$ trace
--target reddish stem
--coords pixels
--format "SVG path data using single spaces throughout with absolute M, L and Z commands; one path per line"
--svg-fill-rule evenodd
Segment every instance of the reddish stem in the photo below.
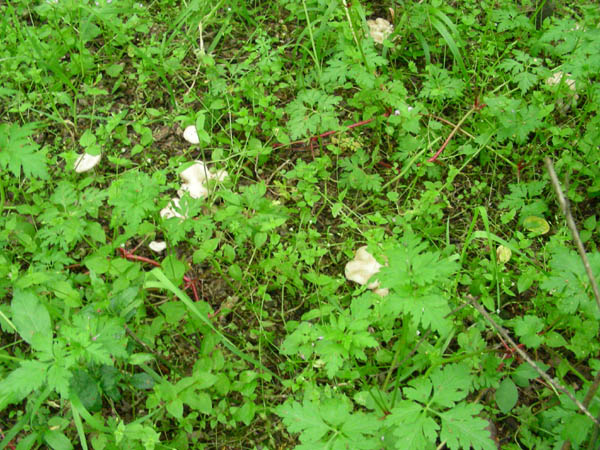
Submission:
M 138 261 L 147 263 L 152 265 L 156 267 L 160 267 L 160 263 L 149 258 L 148 258 L 141 256 L 136 255 L 132 253 L 121 247 L 118 248 L 118 249 L 123 257 L 131 261 Z
M 331 130 L 309 138 L 309 142 L 312 150 L 314 143 L 323 138 L 337 133 L 339 131 Z M 352 129 L 361 126 L 365 125 L 374 121 L 375 117 L 372 118 L 353 123 L 347 126 L 347 129 Z M 299 140 L 286 144 L 291 146 L 305 143 L 305 140 Z M 391 110 L 389 109 L 381 116 L 385 117 L 389 117 L 391 114 Z M 285 145 L 281 143 L 274 143 L 272 146 L 273 148 L 277 148 Z
M 146 257 L 136 255 L 122 247 L 119 247 L 118 250 L 123 258 L 132 261 L 137 261 L 149 264 L 155 267 L 160 267 L 160 263 L 156 261 Z M 184 275 L 183 279 L 185 283 L 184 287 L 187 291 L 191 286 L 195 301 L 199 301 L 200 297 L 199 297 L 196 284 L 197 280 L 196 279 L 186 275 Z

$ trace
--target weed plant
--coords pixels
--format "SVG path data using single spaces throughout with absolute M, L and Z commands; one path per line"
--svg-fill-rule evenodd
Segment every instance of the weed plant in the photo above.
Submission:
M 599 311 L 592 284 L 574 244 L 542 160 L 552 158 L 595 276 L 600 274 L 598 198 L 600 194 L 600 10 L 595 1 L 512 1 L 294 0 L 259 1 L 5 0 L 0 7 L 0 449 L 357 449 L 597 449 L 600 405 Z M 383 296 L 344 278 L 344 265 L 365 245 L 382 267 L 373 277 L 388 294 Z M 180 190 L 179 174 L 197 160 L 229 175 L 207 184 L 208 194 L 198 199 Z M 380 43 L 370 37 L 368 20 L 389 20 L 392 32 Z M 98 166 L 87 172 L 74 171 L 80 153 L 101 157 Z M 199 142 L 190 145 L 181 136 L 189 125 L 195 126 Z M 162 254 L 147 247 L 154 240 L 167 243 Z

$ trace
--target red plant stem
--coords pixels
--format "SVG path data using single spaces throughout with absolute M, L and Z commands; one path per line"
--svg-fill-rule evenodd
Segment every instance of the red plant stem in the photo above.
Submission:
M 141 256 L 136 255 L 132 253 L 121 247 L 118 248 L 118 249 L 123 257 L 128 260 L 133 261 L 138 261 L 147 263 L 152 265 L 156 267 L 160 267 L 160 263 L 149 258 L 148 258 Z
M 323 138 L 337 133 L 337 130 L 331 130 L 324 133 L 309 138 L 309 142 L 311 143 L 311 148 L 313 143 Z M 375 117 L 357 122 L 347 126 L 347 129 L 352 129 L 361 126 L 365 125 L 374 121 Z M 291 146 L 305 143 L 305 140 L 298 140 L 292 142 L 287 145 Z M 271 147 L 276 148 L 286 145 L 281 143 L 275 143 Z M 382 116 L 385 117 L 389 117 L 391 114 L 391 110 L 387 110 Z
M 476 100 L 475 104 L 471 108 L 455 126 L 444 142 L 435 154 L 426 161 L 429 162 L 434 162 L 439 156 L 443 151 L 462 125 L 471 114 L 475 111 L 480 109 L 480 105 L 479 105 Z
M 121 247 L 118 248 L 118 249 L 122 257 L 128 260 L 133 261 L 137 261 L 146 263 L 151 265 L 155 267 L 160 267 L 161 264 L 154 260 L 142 256 L 136 255 Z M 196 284 L 196 280 L 190 276 L 184 275 L 183 279 L 185 283 L 184 289 L 192 288 L 193 293 L 195 301 L 199 301 L 199 296 L 197 290 Z
M 454 127 L 453 129 L 442 145 L 434 155 L 427 160 L 427 162 L 435 162 L 439 156 L 447 146 L 454 136 L 461 128 L 462 125 L 471 114 L 475 111 L 479 111 L 485 107 L 486 103 L 479 103 L 479 99 L 477 97 L 472 107 Z M 312 152 L 314 143 L 325 137 L 335 134 L 337 130 L 331 130 L 324 133 L 309 138 L 310 149 Z M 351 129 L 368 124 L 375 120 L 375 117 L 372 118 L 353 123 L 347 126 L 347 129 Z M 291 146 L 305 143 L 305 140 L 298 140 L 290 143 L 287 145 Z M 392 114 L 389 108 L 383 115 L 383 117 L 388 117 Z M 285 144 L 275 143 L 271 147 L 276 148 L 283 146 Z M 440 119 L 448 124 L 452 124 L 444 119 Z
M 190 280 L 190 283 L 194 297 L 195 301 L 198 302 L 199 300 L 199 298 L 196 285 L 196 280 Z M 185 280 L 185 277 L 184 278 Z

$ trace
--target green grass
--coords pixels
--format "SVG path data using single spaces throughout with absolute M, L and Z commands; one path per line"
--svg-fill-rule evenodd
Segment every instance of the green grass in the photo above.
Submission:
M 597 438 L 600 310 L 543 163 L 545 156 L 553 160 L 596 277 L 600 271 L 598 199 L 600 194 L 600 87 L 600 13 L 594 1 L 540 3 L 535 1 L 388 2 L 303 0 L 190 2 L 77 1 L 8 1 L 0 4 L 0 423 L 0 448 L 105 449 L 447 449 L 596 448 Z M 371 278 L 389 293 L 383 296 L 344 278 L 345 267 L 362 245 L 380 263 L 379 272 Z M 210 182 L 183 192 L 180 174 L 200 159 Z M 394 30 L 381 45 L 369 37 L 367 20 L 390 20 Z M 92 170 L 78 174 L 73 167 L 82 152 L 102 157 Z M 200 143 L 185 142 L 182 130 L 195 125 Z M 165 241 L 164 252 L 150 250 L 150 241 Z M 565 74 L 557 85 L 546 81 L 559 72 Z M 200 199 L 190 196 L 194 189 L 206 189 Z M 167 207 L 179 217 L 163 217 Z

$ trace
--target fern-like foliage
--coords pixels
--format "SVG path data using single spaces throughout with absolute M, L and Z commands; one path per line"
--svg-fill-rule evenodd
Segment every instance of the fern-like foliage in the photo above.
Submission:
M 46 179 L 48 178 L 46 155 L 46 150 L 39 150 L 39 145 L 34 142 L 31 137 L 36 128 L 36 124 L 32 123 L 21 126 L 14 124 L 0 124 L 0 169 L 7 170 L 16 177 L 21 177 L 21 170 L 26 177 Z

